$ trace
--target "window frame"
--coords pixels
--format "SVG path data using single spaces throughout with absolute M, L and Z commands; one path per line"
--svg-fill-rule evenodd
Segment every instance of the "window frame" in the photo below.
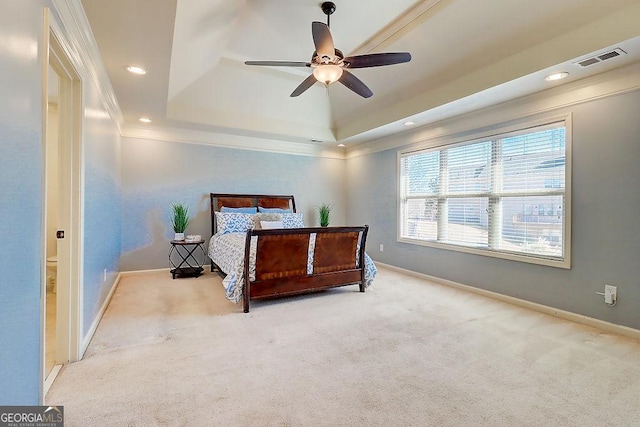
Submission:
M 567 269 L 571 268 L 571 251 L 572 183 L 572 118 L 570 113 L 565 115 L 554 116 L 533 120 L 521 121 L 507 125 L 497 125 L 488 131 L 474 131 L 466 132 L 464 137 L 456 137 L 451 135 L 417 144 L 397 152 L 397 228 L 396 232 L 397 242 L 454 251 L 520 262 Z M 491 249 L 490 240 L 488 248 L 478 248 L 441 242 L 402 237 L 402 205 L 403 201 L 402 176 L 402 158 L 409 154 L 429 150 L 441 151 L 457 146 L 483 141 L 492 140 L 494 145 L 498 139 L 528 133 L 534 128 L 563 124 L 565 128 L 565 185 L 564 192 L 544 191 L 545 195 L 556 195 L 560 193 L 564 195 L 563 218 L 563 229 L 562 236 L 563 240 L 564 258 L 560 259 L 543 255 L 525 254 L 496 249 Z M 495 226 L 497 219 L 490 213 L 488 222 L 495 224 L 489 228 L 489 239 L 491 240 L 496 231 Z M 503 197 L 509 191 L 502 191 L 499 196 Z

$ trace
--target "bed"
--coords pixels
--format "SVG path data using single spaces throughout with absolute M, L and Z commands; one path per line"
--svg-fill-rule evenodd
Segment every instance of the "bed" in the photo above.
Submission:
M 375 265 L 365 251 L 368 226 L 346 227 L 305 227 L 301 213 L 297 213 L 294 196 L 274 195 L 222 194 L 210 192 L 212 236 L 209 243 L 208 254 L 211 261 L 211 271 L 217 270 L 224 275 L 223 284 L 227 299 L 235 303 L 242 301 L 244 313 L 249 312 L 251 300 L 315 292 L 346 285 L 358 285 L 360 292 L 364 292 L 371 284 L 377 272 Z

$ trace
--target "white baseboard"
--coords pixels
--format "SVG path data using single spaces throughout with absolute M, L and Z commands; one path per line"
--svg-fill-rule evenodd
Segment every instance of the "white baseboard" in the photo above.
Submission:
M 118 273 L 118 275 L 111 288 L 96 317 L 92 323 L 83 340 L 81 345 L 79 361 L 83 358 L 86 351 L 107 308 L 119 284 L 122 277 L 122 273 Z
M 62 365 L 54 365 L 50 372 L 47 376 L 45 380 L 44 386 L 44 390 L 43 395 L 46 396 L 51 386 L 57 377 L 60 371 L 61 371 Z
M 153 272 L 160 272 L 169 271 L 172 269 L 168 268 L 162 268 L 158 269 L 138 270 L 126 271 L 120 272 L 120 275 L 124 277 L 125 276 L 129 276 L 148 273 Z
M 402 273 L 434 282 L 440 284 L 480 295 L 491 298 L 553 316 L 577 323 L 596 328 L 601 330 L 635 339 L 640 340 L 640 330 L 621 325 L 616 324 L 563 310 L 528 301 L 479 288 L 440 278 L 386 264 L 376 261 L 375 264 L 382 267 Z

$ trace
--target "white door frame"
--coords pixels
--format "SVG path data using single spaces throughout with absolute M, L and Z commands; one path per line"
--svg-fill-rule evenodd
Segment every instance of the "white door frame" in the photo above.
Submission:
M 46 199 L 47 113 L 48 79 L 49 65 L 59 77 L 58 134 L 59 189 L 58 214 L 59 219 L 58 230 L 64 230 L 64 238 L 57 241 L 57 295 L 56 364 L 63 364 L 81 360 L 82 324 L 83 218 L 83 174 L 82 137 L 82 82 L 71 60 L 69 45 L 65 42 L 57 25 L 49 16 L 49 10 L 45 8 L 44 19 L 43 64 L 43 151 L 44 155 L 43 180 L 43 228 L 41 270 L 41 288 L 43 304 L 45 300 L 46 290 L 46 218 L 47 208 Z M 47 386 L 44 381 L 45 369 L 44 338 L 44 306 L 41 310 L 41 397 L 43 404 Z

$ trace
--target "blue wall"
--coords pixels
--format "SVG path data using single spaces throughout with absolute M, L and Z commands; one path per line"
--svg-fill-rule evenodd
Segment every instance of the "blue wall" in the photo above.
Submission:
M 87 117 L 84 121 L 86 135 L 84 149 L 85 170 L 84 175 L 84 248 L 82 332 L 85 336 L 95 320 L 113 285 L 119 271 L 118 265 L 121 246 L 121 191 L 119 181 L 120 165 L 120 139 L 117 129 L 108 119 L 92 119 Z M 100 101 L 95 90 L 88 90 L 85 94 L 85 105 L 91 105 L 94 110 L 100 110 Z M 106 281 L 104 274 L 107 270 Z
M 44 5 L 52 9 L 51 20 L 58 20 L 52 1 L 28 1 L 0 0 L 0 138 L 0 234 L 7 243 L 0 246 L 0 326 L 0 405 L 34 405 L 40 403 L 42 322 L 41 313 L 43 298 L 43 195 L 42 84 L 43 63 L 46 57 L 43 41 Z M 84 182 L 84 275 L 82 282 L 84 297 L 83 329 L 85 333 L 94 320 L 115 277 L 120 250 L 120 237 L 119 138 L 115 124 L 107 115 L 90 75 L 83 75 L 83 111 L 101 112 L 95 118 L 87 117 L 83 120 Z M 103 281 L 102 272 L 106 267 L 110 274 L 107 281 Z M 74 64 L 81 74 L 85 68 L 80 64 Z
M 0 401 L 2 405 L 37 403 L 40 371 L 40 339 L 42 200 L 42 92 L 41 63 L 43 52 L 39 48 L 42 37 L 42 10 L 40 2 L 20 2 L 1 0 L 0 5 L 0 81 L 0 225 L 0 235 L 6 244 L 0 245 L 0 315 Z
M 187 230 L 187 234 L 200 234 L 207 240 L 211 233 L 209 193 L 293 194 L 296 199 L 297 210 L 304 214 L 305 224 L 309 226 L 318 225 L 316 206 L 325 203 L 333 204 L 335 208 L 332 212 L 332 225 L 341 225 L 345 223 L 346 202 L 345 195 L 345 160 L 272 153 L 152 140 L 123 138 L 122 148 L 123 225 L 121 270 L 141 270 L 168 267 L 167 255 L 169 242 L 174 236 L 170 224 L 170 205 L 175 202 L 182 202 L 190 206 L 193 220 Z

